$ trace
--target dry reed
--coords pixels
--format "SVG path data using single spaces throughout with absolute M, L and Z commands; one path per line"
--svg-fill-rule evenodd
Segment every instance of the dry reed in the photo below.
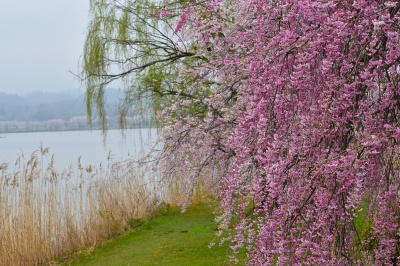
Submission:
M 51 158 L 48 164 L 43 163 L 48 156 L 48 148 L 41 147 L 27 159 L 22 155 L 17 159 L 14 170 L 8 170 L 8 164 L 0 165 L 1 178 L 0 183 L 0 265 L 40 265 L 71 252 L 96 246 L 106 239 L 117 235 L 127 228 L 135 226 L 141 217 L 145 217 L 154 212 L 161 197 L 159 190 L 156 194 L 149 177 L 139 171 L 131 160 L 120 163 L 113 163 L 109 159 L 107 167 L 82 166 L 78 157 L 78 166 L 75 170 L 72 166 L 61 172 L 54 170 L 54 157 Z

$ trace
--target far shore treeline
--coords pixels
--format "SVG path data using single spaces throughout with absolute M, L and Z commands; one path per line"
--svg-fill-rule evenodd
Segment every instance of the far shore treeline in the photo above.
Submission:
M 45 131 L 87 130 L 100 128 L 98 121 L 95 117 L 91 126 L 89 125 L 86 110 L 84 93 L 76 90 L 61 92 L 33 92 L 20 95 L 4 93 L 0 93 L 0 133 L 36 132 Z M 116 107 L 122 96 L 120 91 L 116 89 L 108 89 L 106 94 L 107 114 L 107 129 L 120 129 Z M 136 116 L 131 116 L 127 119 L 130 126 L 149 126 L 144 115 Z

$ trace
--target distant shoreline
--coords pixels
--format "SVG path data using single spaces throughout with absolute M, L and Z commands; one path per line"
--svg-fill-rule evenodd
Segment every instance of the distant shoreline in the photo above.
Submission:
M 6 136 L 4 135 L 11 134 L 30 133 L 51 132 L 59 132 L 80 131 L 101 131 L 104 129 L 98 128 L 73 128 L 73 129 L 53 130 L 29 130 L 9 131 L 4 131 L 0 130 L 0 138 L 6 138 Z M 125 128 L 117 127 L 110 127 L 106 129 L 106 131 L 111 130 L 119 130 L 124 131 L 122 130 L 139 129 L 149 129 L 156 128 L 156 126 L 154 125 L 136 125 L 134 126 Z

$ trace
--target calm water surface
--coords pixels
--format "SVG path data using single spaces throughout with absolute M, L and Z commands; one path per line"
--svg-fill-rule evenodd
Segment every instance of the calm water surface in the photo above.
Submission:
M 23 153 L 26 161 L 30 158 L 32 153 L 39 148 L 41 144 L 44 148 L 49 147 L 49 155 L 44 156 L 44 163 L 48 162 L 54 153 L 55 159 L 55 168 L 60 171 L 67 168 L 71 163 L 74 168 L 77 164 L 77 158 L 81 155 L 81 164 L 86 165 L 90 164 L 98 166 L 101 162 L 106 163 L 109 152 L 111 150 L 113 161 L 121 161 L 129 159 L 137 159 L 150 150 L 156 139 L 157 134 L 156 129 L 130 129 L 125 131 L 125 137 L 122 135 L 120 130 L 109 130 L 106 139 L 104 143 L 102 132 L 98 130 L 88 131 L 43 132 L 2 134 L 0 140 L 0 163 L 9 163 L 11 169 L 19 156 Z

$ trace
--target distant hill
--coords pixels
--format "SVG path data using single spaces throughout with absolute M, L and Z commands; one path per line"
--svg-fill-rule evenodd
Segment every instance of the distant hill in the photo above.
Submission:
M 42 131 L 57 130 L 74 130 L 89 129 L 84 94 L 78 91 L 69 91 L 67 92 L 33 92 L 21 95 L 4 93 L 0 93 L 0 133 L 13 132 Z M 105 97 L 107 106 L 108 128 L 115 128 L 119 127 L 117 109 L 118 104 L 123 97 L 123 92 L 115 89 L 106 90 Z M 147 118 L 136 116 L 138 117 L 129 117 L 129 123 L 133 125 L 137 124 L 142 125 Z M 93 114 L 94 128 L 99 128 L 96 112 Z
M 52 93 L 50 92 L 33 92 L 21 95 L 2 93 L 0 93 L 0 121 L 45 121 L 53 119 L 59 119 L 68 120 L 77 116 L 86 116 L 86 110 L 84 94 L 77 91 L 69 91 L 67 92 Z M 106 91 L 107 105 L 107 112 L 110 117 L 116 116 L 116 106 L 122 95 L 121 91 L 111 89 Z

